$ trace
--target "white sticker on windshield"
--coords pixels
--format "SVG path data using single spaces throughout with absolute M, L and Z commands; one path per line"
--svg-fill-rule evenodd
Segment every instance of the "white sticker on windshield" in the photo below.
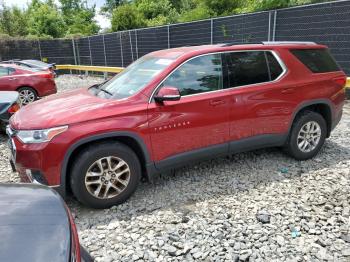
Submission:
M 168 59 L 159 59 L 154 63 L 164 65 L 168 65 L 172 63 L 172 60 Z

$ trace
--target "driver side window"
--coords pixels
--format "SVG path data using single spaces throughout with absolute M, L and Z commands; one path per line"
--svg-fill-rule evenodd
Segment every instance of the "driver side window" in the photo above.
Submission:
M 210 55 L 206 55 L 194 58 L 186 62 L 177 69 L 163 82 L 162 86 L 170 86 L 178 88 L 181 95 L 182 96 L 190 95 L 222 89 L 222 69 L 221 54 L 212 54 Z

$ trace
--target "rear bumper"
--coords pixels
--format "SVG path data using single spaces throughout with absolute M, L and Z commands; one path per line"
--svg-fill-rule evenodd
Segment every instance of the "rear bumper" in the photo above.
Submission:
M 43 84 L 39 87 L 37 89 L 39 98 L 40 97 L 42 97 L 50 95 L 57 93 L 57 89 L 56 84 L 54 79 L 48 79 L 48 81 Z
M 340 110 L 339 112 L 334 118 L 332 122 L 332 125 L 331 130 L 333 130 L 339 123 L 342 117 L 343 111 L 344 110 Z

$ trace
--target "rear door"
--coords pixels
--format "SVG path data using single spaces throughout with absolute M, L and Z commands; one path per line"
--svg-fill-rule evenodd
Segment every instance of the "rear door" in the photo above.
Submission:
M 230 109 L 230 140 L 234 141 L 237 140 L 267 134 L 273 134 L 282 132 L 283 128 L 287 125 L 291 107 L 288 101 L 288 96 L 286 96 L 287 100 L 281 99 L 281 91 L 283 88 L 278 81 L 285 72 L 284 66 L 279 63 L 274 53 L 267 51 L 254 50 L 256 51 L 242 51 L 225 53 L 223 57 L 224 65 L 224 86 L 231 89 L 235 103 L 241 105 L 237 107 L 233 103 Z
M 158 162 L 162 160 L 170 158 L 181 153 L 197 151 L 198 156 L 204 156 L 208 153 L 214 155 L 225 150 L 227 154 L 228 146 L 225 142 L 229 141 L 229 96 L 226 90 L 222 90 L 222 62 L 220 54 L 210 54 L 191 59 L 172 72 L 161 85 L 160 88 L 164 86 L 171 86 L 179 89 L 181 96 L 180 101 L 170 101 L 160 104 L 153 101 L 150 103 L 148 112 L 154 160 Z M 211 146 L 214 146 L 211 151 L 206 149 Z

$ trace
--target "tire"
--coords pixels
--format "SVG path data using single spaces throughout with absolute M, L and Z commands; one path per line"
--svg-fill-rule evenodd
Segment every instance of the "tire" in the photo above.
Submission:
M 72 165 L 70 181 L 73 194 L 80 202 L 87 206 L 98 209 L 108 208 L 112 206 L 120 204 L 126 201 L 135 191 L 141 179 L 141 168 L 139 160 L 136 154 L 130 148 L 123 144 L 116 142 L 105 142 L 89 146 L 80 153 L 75 160 Z
M 6 134 L 6 123 L 0 120 L 0 133 Z
M 17 90 L 19 93 L 19 99 L 22 106 L 24 106 L 33 102 L 37 100 L 38 98 L 37 92 L 32 88 L 30 87 L 22 87 Z
M 306 160 L 311 158 L 315 156 L 319 151 L 323 145 L 326 138 L 327 130 L 327 125 L 325 119 L 319 113 L 312 111 L 304 111 L 295 119 L 285 148 L 287 153 L 294 158 L 298 160 Z M 306 132 L 308 129 L 309 126 L 309 132 Z

